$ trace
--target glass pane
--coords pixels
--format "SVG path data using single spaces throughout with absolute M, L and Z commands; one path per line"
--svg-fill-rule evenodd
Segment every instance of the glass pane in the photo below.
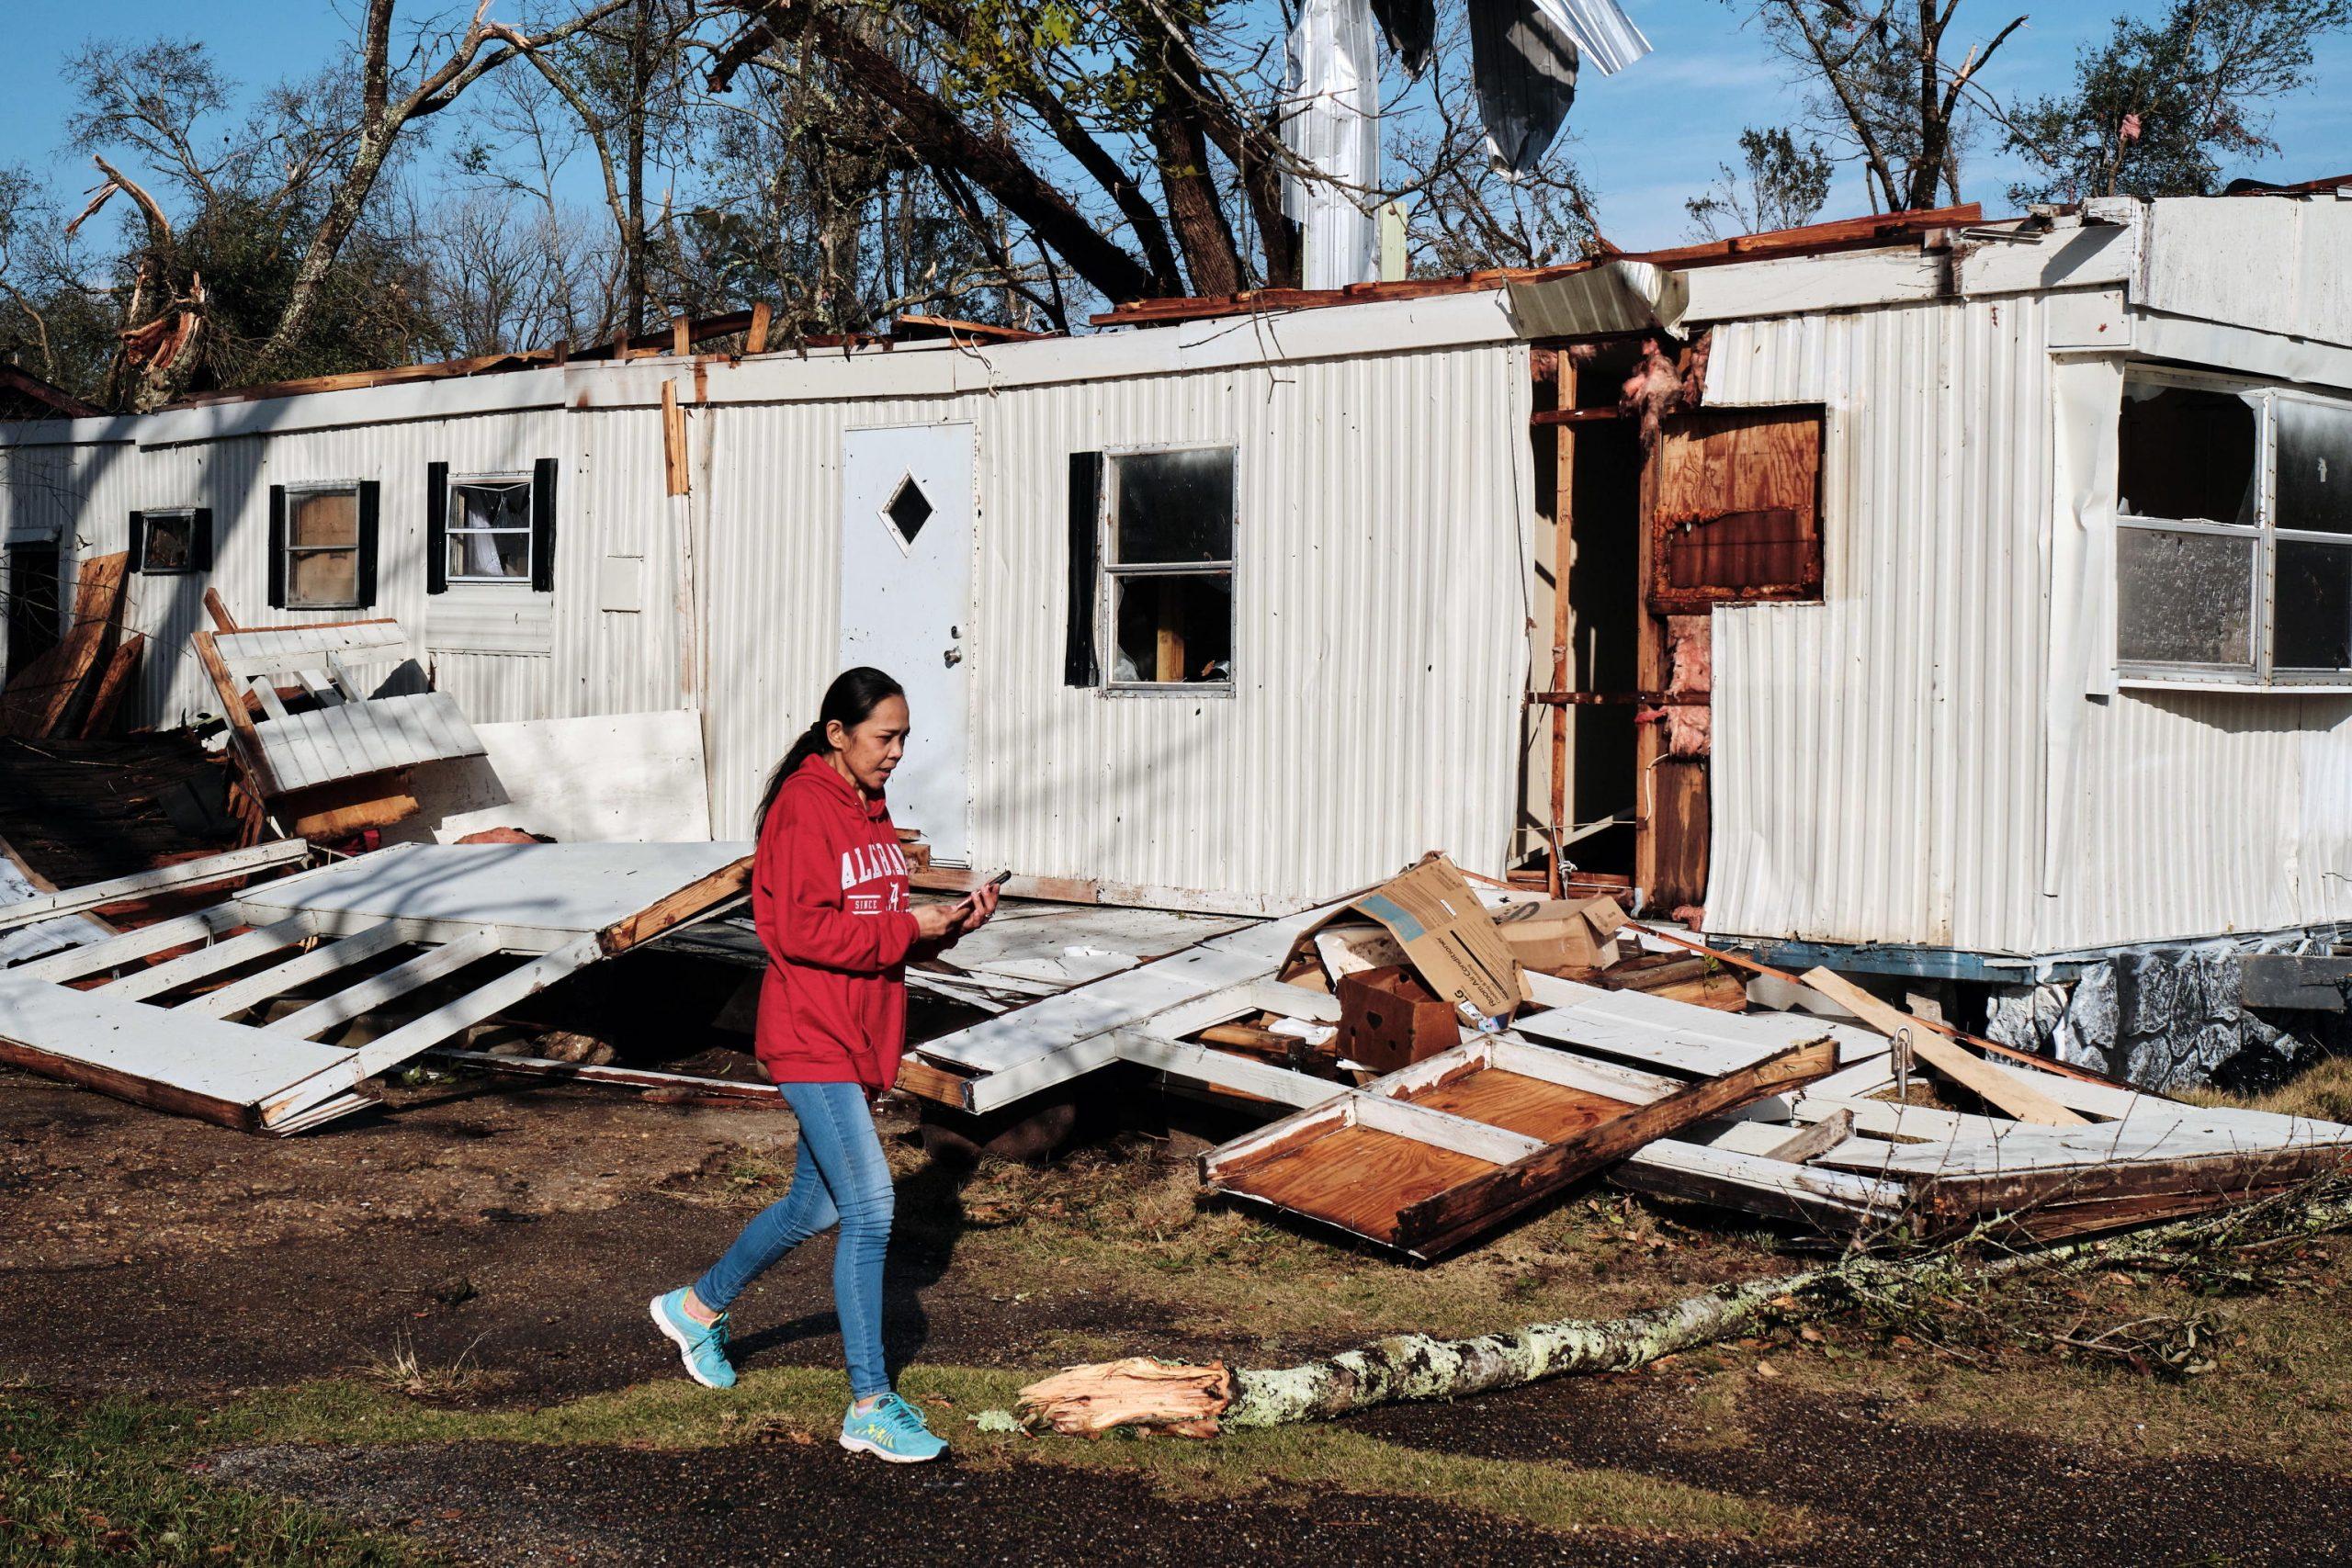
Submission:
M 910 546 L 933 513 L 933 508 L 913 478 L 910 476 L 904 479 L 885 510 L 887 518 L 904 544 Z
M 2203 663 L 2250 669 L 2252 663 L 2252 576 L 2255 539 L 2124 526 L 2117 533 L 2118 658 L 2126 662 Z
M 288 556 L 288 601 L 289 607 L 305 608 L 349 607 L 356 601 L 356 550 L 329 550 Z
M 1230 681 L 1232 623 L 1231 579 L 1227 573 L 1114 579 L 1115 644 L 1113 680 L 1122 682 L 1193 682 Z
M 192 531 L 192 520 L 186 516 L 148 516 L 142 570 L 150 572 L 185 571 L 189 564 L 189 546 Z
M 2277 525 L 2280 527 L 2352 534 L 2352 405 L 2312 403 L 2281 397 L 2277 402 Z
M 503 531 L 497 533 L 451 533 L 447 538 L 447 574 L 452 578 L 477 579 L 527 579 L 530 574 L 530 535 L 526 532 Z
M 288 496 L 288 540 L 294 546 L 348 546 L 358 542 L 358 502 L 356 491 L 296 492 Z
M 2352 547 L 2284 539 L 2277 547 L 2274 666 L 2282 669 L 2340 671 L 2352 668 Z
M 1117 509 L 1114 536 L 1114 559 L 1126 564 L 1171 563 L 1231 559 L 1233 532 L 1233 454 L 1229 447 L 1115 457 Z
M 456 487 L 458 502 L 450 521 L 451 527 L 529 527 L 529 483 L 519 481 L 497 484 L 461 484 Z
M 2120 426 L 2120 486 L 2123 512 L 2131 515 L 2177 520 L 2250 524 L 2256 521 L 2256 453 L 2259 436 L 2257 410 L 2238 394 L 2127 379 Z

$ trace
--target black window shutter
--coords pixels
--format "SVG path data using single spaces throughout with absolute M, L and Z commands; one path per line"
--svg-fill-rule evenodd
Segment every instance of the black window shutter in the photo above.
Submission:
M 1072 687 L 1095 687 L 1101 683 L 1097 651 L 1096 619 L 1100 512 L 1104 460 L 1101 452 L 1070 453 L 1069 463 L 1069 538 L 1065 685 Z
M 286 492 L 283 486 L 272 485 L 268 493 L 267 577 L 267 603 L 272 608 L 284 609 L 287 603 L 287 519 Z
M 192 513 L 189 549 L 189 564 L 192 570 L 209 571 L 213 566 L 212 511 L 208 508 L 196 508 Z
M 363 480 L 358 483 L 358 543 L 356 555 L 357 604 L 363 608 L 372 606 L 376 601 L 379 555 L 379 483 L 374 480 Z
M 135 510 L 129 513 L 129 525 L 126 570 L 131 573 L 142 572 L 144 566 L 145 536 L 145 513 Z
M 560 464 L 559 459 L 544 458 L 535 461 L 531 494 L 532 566 L 532 589 L 542 592 L 553 591 L 557 525 L 557 491 Z
M 444 461 L 427 464 L 426 531 L 426 591 L 429 595 L 447 592 L 447 538 L 449 465 Z

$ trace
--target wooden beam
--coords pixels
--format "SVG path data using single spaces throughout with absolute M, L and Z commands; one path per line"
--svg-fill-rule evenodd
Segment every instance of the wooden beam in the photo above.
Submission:
M 746 355 L 758 355 L 766 352 L 772 321 L 772 310 L 769 302 L 760 301 L 752 307 L 750 323 L 747 329 L 745 349 Z
M 747 896 L 754 857 L 747 854 L 596 933 L 596 940 L 604 954 L 616 956 L 689 920 L 711 913 L 725 904 Z
M 1765 1151 L 1764 1157 L 1799 1164 L 1837 1147 L 1853 1136 L 1856 1122 L 1852 1110 L 1839 1109 L 1822 1120 L 1795 1132 Z
M 198 980 L 305 940 L 311 932 L 311 919 L 306 912 L 260 929 L 248 931 L 162 964 L 158 964 L 110 982 L 104 988 L 109 998 L 118 1001 L 140 1000 Z
M 336 972 L 402 944 L 410 939 L 399 922 L 390 922 L 324 944 L 269 969 L 181 1002 L 175 1010 L 224 1019 L 300 985 Z
M 237 623 L 215 588 L 209 586 L 204 591 L 202 603 L 216 629 L 220 632 L 234 633 L 241 629 Z
M 0 932 L 61 916 L 99 908 L 164 890 L 198 887 L 307 859 L 311 846 L 300 839 L 274 842 L 163 867 L 28 899 L 0 908 Z
M 1098 883 L 1074 879 L 1014 875 L 1003 885 L 1003 897 L 1070 904 L 1096 905 L 1102 902 Z M 910 885 L 920 891 L 969 893 L 987 879 L 984 873 L 969 869 L 935 866 L 910 874 Z
M 266 1026 L 268 1032 L 309 1038 L 503 950 L 496 931 L 485 928 L 456 938 Z
M 660 397 L 666 494 L 673 498 L 687 495 L 690 490 L 690 476 L 684 413 L 679 402 L 675 382 L 665 379 L 662 384 Z
M 565 1062 L 552 1059 L 505 1055 L 453 1047 L 435 1047 L 424 1054 L 434 1061 L 501 1074 L 646 1089 L 684 1091 L 704 1099 L 720 1100 L 789 1109 L 775 1085 L 602 1065 Z
M 244 922 L 232 907 L 219 906 L 31 961 L 0 972 L 10 978 L 27 977 L 62 984 L 120 967 L 174 947 L 204 941 Z
M 2009 1074 L 2000 1072 L 1954 1042 L 1935 1025 L 1894 1007 L 1827 968 L 1816 967 L 1802 976 L 1803 982 L 1831 998 L 1874 1030 L 1891 1038 L 1906 1035 L 1917 1058 L 1951 1080 L 2017 1120 L 2044 1125 L 2080 1125 L 2089 1121 Z

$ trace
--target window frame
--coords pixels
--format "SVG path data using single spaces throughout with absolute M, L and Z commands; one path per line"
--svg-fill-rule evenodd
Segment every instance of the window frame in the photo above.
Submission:
M 198 550 L 196 538 L 197 518 L 202 508 L 191 504 L 186 505 L 140 509 L 139 525 L 141 531 L 138 555 L 138 574 L 143 576 L 196 575 L 207 570 L 197 564 Z M 179 567 L 161 568 L 153 565 L 153 525 L 157 519 L 172 519 L 184 522 L 187 528 L 187 563 Z
M 536 475 L 531 470 L 449 475 L 445 483 L 443 536 L 438 547 L 446 552 L 450 539 L 520 533 L 526 546 L 523 571 L 518 575 L 484 576 L 462 575 L 447 571 L 445 555 L 443 581 L 448 589 L 520 589 L 531 592 L 537 581 L 538 543 L 534 517 Z M 523 522 L 518 527 L 478 528 L 463 526 L 457 520 L 464 515 L 458 498 L 461 486 L 519 485 L 523 492 Z
M 1192 442 L 1135 444 L 1102 447 L 1102 475 L 1096 499 L 1095 632 L 1101 694 L 1113 697 L 1235 696 L 1237 687 L 1231 673 L 1222 681 L 1181 682 L 1124 681 L 1116 679 L 1118 589 L 1124 581 L 1151 578 L 1223 577 L 1232 608 L 1228 639 L 1229 663 L 1238 669 L 1242 659 L 1239 606 L 1239 560 L 1243 517 L 1241 446 L 1238 440 L 1204 440 Z M 1230 466 L 1231 547 L 1224 561 L 1126 564 L 1117 559 L 1116 517 L 1124 459 L 1204 451 L 1226 453 Z
M 372 607 L 372 600 L 362 596 L 366 590 L 367 515 L 364 479 L 298 482 L 282 485 L 286 503 L 282 571 L 284 609 L 308 612 L 360 610 Z M 300 546 L 295 543 L 294 513 L 299 498 L 322 494 L 349 494 L 353 507 L 355 536 L 349 545 Z M 298 556 L 347 552 L 353 558 L 353 598 L 344 602 L 312 604 L 296 602 L 294 562 Z
M 2115 608 L 2111 650 L 2118 680 L 2130 684 L 2199 689 L 2325 691 L 2352 686 L 2352 671 L 2275 664 L 2278 547 L 2282 541 L 2331 544 L 2352 555 L 2352 533 L 2281 527 L 2277 517 L 2277 406 L 2281 400 L 2331 406 L 2352 415 L 2352 398 L 2217 372 L 2133 361 L 2125 367 L 2125 381 L 2228 393 L 2246 399 L 2256 413 L 2254 522 L 2244 524 L 2143 516 L 2123 512 L 2120 448 L 2113 515 L 2115 547 L 2111 551 L 2107 582 Z M 2127 530 L 2155 534 L 2199 535 L 2249 541 L 2253 543 L 2249 595 L 2252 649 L 2251 665 L 2125 660 L 2121 655 L 2120 570 L 2122 534 Z

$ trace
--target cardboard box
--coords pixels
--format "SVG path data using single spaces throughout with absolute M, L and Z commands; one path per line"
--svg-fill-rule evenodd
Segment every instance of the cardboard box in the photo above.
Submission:
M 1518 963 L 1525 968 L 1549 972 L 1570 968 L 1606 968 L 1620 957 L 1615 934 L 1626 923 L 1623 910 L 1614 898 L 1600 896 L 1576 901 L 1552 900 L 1512 905 L 1494 911 L 1494 924 Z
M 1452 1004 L 1437 996 L 1408 970 L 1399 967 L 1379 967 L 1342 976 L 1338 988 L 1342 1014 L 1336 1043 L 1340 1057 L 1380 1074 L 1391 1072 L 1453 1047 L 1460 1043 L 1460 1021 Z
M 1523 998 L 1520 965 L 1489 914 L 1453 863 L 1441 856 L 1430 859 L 1360 899 L 1353 908 L 1380 923 L 1398 941 L 1418 976 L 1436 995 L 1456 1009 L 1464 1020 L 1509 1018 Z

